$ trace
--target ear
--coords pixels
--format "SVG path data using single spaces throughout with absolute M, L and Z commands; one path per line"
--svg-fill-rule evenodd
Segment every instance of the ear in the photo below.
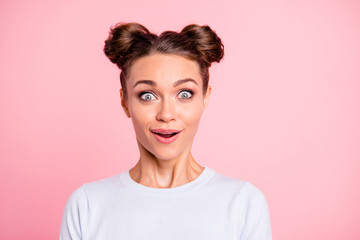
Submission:
M 124 111 L 128 118 L 130 118 L 131 117 L 129 112 L 127 104 L 127 100 L 124 94 L 124 93 L 123 89 L 120 89 L 120 93 L 121 105 Z
M 207 90 L 204 97 L 204 108 L 206 108 L 209 102 L 210 97 L 211 93 L 211 89 L 212 90 L 210 85 L 208 85 Z

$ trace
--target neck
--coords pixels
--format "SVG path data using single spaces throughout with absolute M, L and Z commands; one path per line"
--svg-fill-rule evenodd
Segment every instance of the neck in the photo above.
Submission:
M 183 185 L 192 181 L 199 176 L 202 172 L 204 168 L 197 163 L 194 159 L 189 149 L 188 149 L 175 158 L 171 159 L 162 160 L 157 158 L 153 155 L 147 151 L 140 151 L 140 158 L 136 165 L 131 169 L 129 173 L 132 179 L 137 182 L 145 186 L 156 188 L 170 188 L 179 186 Z

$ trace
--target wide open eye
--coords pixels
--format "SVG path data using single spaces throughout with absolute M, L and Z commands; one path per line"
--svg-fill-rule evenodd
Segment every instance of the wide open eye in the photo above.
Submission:
M 150 101 L 156 99 L 156 98 L 153 93 L 149 92 L 144 92 L 140 94 L 140 98 L 145 101 Z
M 189 99 L 193 96 L 193 92 L 190 90 L 183 90 L 179 92 L 178 96 L 182 99 Z

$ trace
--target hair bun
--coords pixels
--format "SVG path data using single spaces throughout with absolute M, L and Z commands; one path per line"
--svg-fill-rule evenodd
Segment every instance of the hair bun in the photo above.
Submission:
M 203 57 L 205 62 L 210 66 L 212 62 L 219 62 L 223 58 L 224 54 L 224 47 L 220 39 L 217 35 L 210 27 L 206 25 L 202 26 L 196 24 L 192 24 L 183 28 L 181 32 L 189 37 L 194 43 L 196 47 L 199 52 Z
M 105 41 L 104 52 L 111 62 L 116 64 L 121 70 L 124 62 L 123 60 L 128 54 L 132 47 L 134 43 L 136 43 L 140 41 L 149 42 L 149 39 L 152 35 L 147 28 L 140 24 L 136 23 L 129 23 L 123 24 L 119 23 L 110 29 L 109 36 Z

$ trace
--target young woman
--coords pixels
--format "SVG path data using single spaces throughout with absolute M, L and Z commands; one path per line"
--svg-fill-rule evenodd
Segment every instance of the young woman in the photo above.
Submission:
M 61 226 L 60 239 L 145 240 L 170 240 L 174 239 L 189 240 L 249 240 L 271 240 L 270 221 L 266 199 L 258 189 L 248 182 L 232 179 L 196 162 L 191 153 L 191 148 L 201 116 L 208 103 L 211 91 L 209 80 L 209 68 L 212 62 L 219 62 L 224 54 L 222 41 L 209 26 L 188 25 L 180 32 L 167 31 L 158 36 L 150 32 L 142 25 L 135 23 L 117 24 L 111 31 L 109 37 L 105 42 L 104 52 L 108 58 L 121 69 L 120 79 L 122 88 L 120 92 L 122 108 L 127 116 L 132 120 L 140 153 L 140 158 L 134 167 L 115 176 L 95 182 L 84 184 L 71 195 L 66 205 Z

